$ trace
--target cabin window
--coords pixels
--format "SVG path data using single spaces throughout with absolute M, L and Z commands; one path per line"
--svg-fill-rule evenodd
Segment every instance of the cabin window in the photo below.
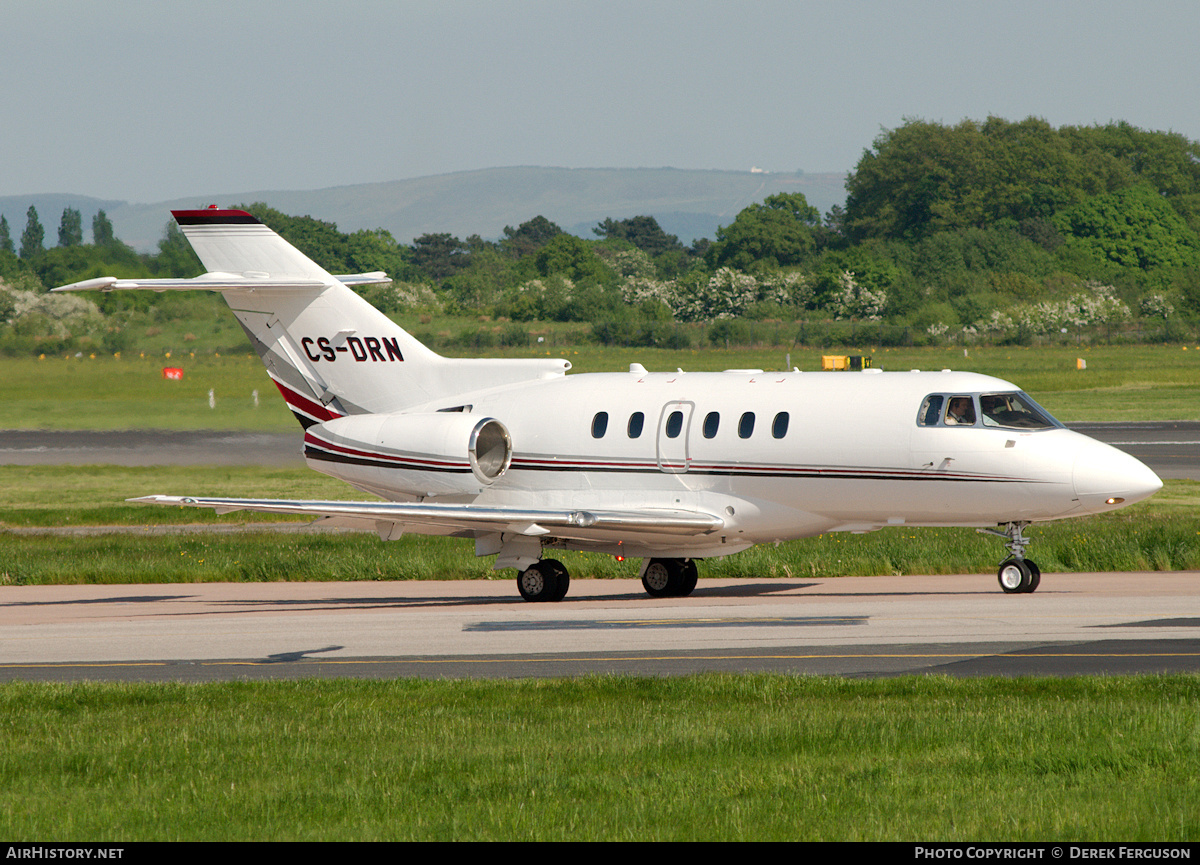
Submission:
M 628 437 L 634 439 L 640 437 L 644 426 L 644 414 L 641 412 L 635 412 L 630 416 L 627 429 Z
M 775 439 L 782 439 L 786 435 L 789 424 L 789 412 L 779 412 L 775 417 L 772 424 L 772 434 Z
M 683 417 L 683 412 L 676 410 L 671 413 L 668 418 L 666 424 L 665 429 L 667 437 L 672 439 L 678 437 L 682 431 Z
M 979 399 L 983 425 L 987 427 L 1001 427 L 1023 429 L 1044 429 L 1053 428 L 1057 425 L 1045 412 L 1024 393 L 982 394 Z
M 719 412 L 708 412 L 705 417 L 702 428 L 703 436 L 708 439 L 714 438 L 718 431 L 720 419 Z
M 598 439 L 603 437 L 606 432 L 608 421 L 608 412 L 600 411 L 594 417 L 592 423 L 592 436 Z
M 939 394 L 935 394 L 927 396 L 922 405 L 919 415 L 918 423 L 923 426 L 933 426 L 938 424 L 944 399 L 943 395 Z
M 973 398 L 968 395 L 955 395 L 948 398 L 944 422 L 947 426 L 974 426 L 976 422 L 976 412 Z
M 752 412 L 743 413 L 739 421 L 738 430 L 739 437 L 745 439 L 750 438 L 753 432 L 755 423 L 755 414 Z

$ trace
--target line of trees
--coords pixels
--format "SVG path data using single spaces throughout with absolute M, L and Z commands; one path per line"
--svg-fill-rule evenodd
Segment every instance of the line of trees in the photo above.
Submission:
M 685 247 L 648 216 L 602 220 L 590 240 L 567 235 L 542 216 L 503 232 L 497 241 L 430 233 L 399 249 L 408 267 L 392 269 L 404 282 L 422 286 L 447 308 L 524 319 L 592 321 L 597 335 L 637 333 L 656 343 L 664 323 L 728 319 L 805 321 L 838 320 L 881 322 L 924 340 L 1030 341 L 1069 329 L 1114 332 L 1127 322 L 1147 333 L 1170 332 L 1150 325 L 1172 319 L 1194 329 L 1200 310 L 1200 145 L 1176 133 L 1145 131 L 1125 123 L 1055 128 L 1037 117 L 1014 122 L 991 117 L 948 125 L 912 119 L 878 137 L 847 179 L 847 203 L 822 216 L 799 194 L 777 194 L 744 209 L 712 238 Z
M 1127 323 L 1175 322 L 1193 330 L 1200 312 L 1200 145 L 1176 133 L 1144 131 L 1124 123 L 1055 129 L 1037 117 L 1015 122 L 993 117 L 947 125 L 912 119 L 878 137 L 848 177 L 846 204 L 822 216 L 800 193 L 780 193 L 745 208 L 711 238 L 684 245 L 648 215 L 600 220 L 589 239 L 571 235 L 541 215 L 502 229 L 495 240 L 430 232 L 404 245 L 382 230 L 341 233 L 333 223 L 281 213 L 262 203 L 242 205 L 332 272 L 386 271 L 397 280 L 392 288 L 369 290 L 370 299 L 383 309 L 483 315 L 519 322 L 538 320 L 589 322 L 599 340 L 669 345 L 691 331 L 676 324 L 732 320 L 800 323 L 826 321 L 877 322 L 916 341 L 1024 341 L 1093 328 L 1111 334 Z M 63 211 L 56 248 L 45 249 L 36 211 L 31 207 L 17 256 L 5 222 L 0 219 L 0 276 L 9 282 L 20 268 L 47 286 L 125 268 L 123 275 L 193 275 L 202 269 L 173 222 L 169 224 L 155 254 L 139 256 L 115 238 L 102 211 L 93 222 L 93 244 L 84 246 L 78 211 Z
M 45 251 L 45 232 L 35 206 L 31 205 L 27 211 L 26 224 L 20 238 L 19 257 L 24 260 L 31 260 Z M 67 207 L 62 213 L 58 233 L 58 247 L 77 247 L 83 245 L 83 224 L 80 210 Z M 102 208 L 92 219 L 93 245 L 104 246 L 114 243 L 113 226 Z M 18 251 L 14 244 L 6 217 L 0 214 L 0 252 L 14 253 Z

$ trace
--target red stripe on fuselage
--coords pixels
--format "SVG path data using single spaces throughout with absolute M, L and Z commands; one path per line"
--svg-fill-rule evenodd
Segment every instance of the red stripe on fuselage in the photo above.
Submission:
M 398 468 L 413 467 L 418 470 L 425 468 L 442 471 L 447 470 L 463 471 L 471 469 L 469 462 L 423 458 L 419 457 L 373 451 L 337 444 L 321 438 L 310 431 L 305 432 L 305 446 L 328 451 L 332 453 L 362 459 L 376 460 Z
M 338 418 L 342 416 L 327 407 L 302 396 L 279 381 L 273 378 L 272 379 L 290 408 L 308 415 L 321 421 L 326 421 Z

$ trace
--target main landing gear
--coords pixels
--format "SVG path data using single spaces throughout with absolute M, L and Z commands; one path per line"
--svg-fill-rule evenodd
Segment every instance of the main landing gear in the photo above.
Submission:
M 517 583 L 520 594 L 527 601 L 548 601 L 557 602 L 564 598 L 568 591 L 570 580 L 568 571 L 559 561 L 551 559 L 543 559 L 518 573 Z
M 691 594 L 697 585 L 698 573 L 695 561 L 690 559 L 655 559 L 650 559 L 643 571 L 642 584 L 647 593 L 653 597 L 683 597 Z
M 1007 539 L 1006 545 L 1011 555 L 1001 563 L 998 572 L 998 579 L 1000 586 L 1005 593 L 1031 593 L 1039 587 L 1041 574 L 1036 562 L 1025 558 L 1024 553 L 1030 542 L 1023 534 L 1023 528 L 1029 523 L 1025 522 L 1009 522 L 1003 532 L 990 529 L 977 529 L 982 533 L 990 534 Z
M 683 597 L 691 594 L 697 585 L 698 571 L 695 561 L 690 559 L 656 559 L 649 559 L 643 571 L 642 584 L 647 593 L 654 597 Z M 520 594 L 524 600 L 534 602 L 557 602 L 564 598 L 569 588 L 570 578 L 567 569 L 557 560 L 543 559 L 518 572 L 517 583 Z

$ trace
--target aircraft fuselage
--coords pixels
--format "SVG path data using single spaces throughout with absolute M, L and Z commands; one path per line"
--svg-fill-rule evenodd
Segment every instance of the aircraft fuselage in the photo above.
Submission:
M 660 373 L 638 372 L 572 375 L 467 394 L 414 409 L 415 413 L 458 409 L 472 417 L 498 419 L 512 435 L 511 465 L 493 484 L 468 483 L 447 498 L 483 506 L 678 509 L 714 514 L 724 527 L 706 538 L 648 537 L 570 546 L 631 555 L 720 555 L 761 543 L 839 531 L 869 531 L 888 526 L 990 526 L 1011 522 L 1032 522 L 1106 511 L 1150 495 L 1162 485 L 1151 471 L 1123 452 L 1062 427 L 1052 419 L 1039 429 L 986 425 L 981 414 L 975 424 L 922 423 L 919 415 L 927 396 L 971 397 L 978 407 L 981 395 L 1019 393 L 1012 383 L 980 374 L 947 372 L 782 372 Z M 363 489 L 397 500 L 434 494 L 444 473 L 311 458 L 310 465 Z M 361 442 L 404 452 L 404 441 Z

